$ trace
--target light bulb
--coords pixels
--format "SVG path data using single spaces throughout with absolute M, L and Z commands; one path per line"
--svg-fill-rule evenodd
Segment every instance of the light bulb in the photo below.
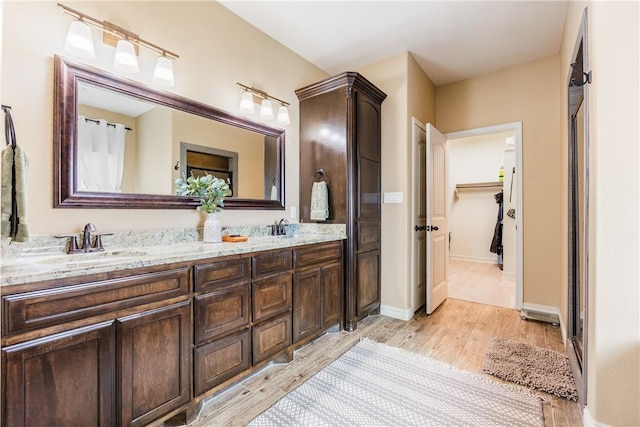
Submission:
M 126 40 L 119 40 L 117 44 L 115 57 L 114 60 L 114 67 L 119 70 L 124 72 L 131 73 L 135 73 L 139 72 L 139 68 L 134 45 L 130 41 Z
M 272 120 L 274 116 L 273 115 L 273 110 L 271 102 L 267 99 L 266 99 L 262 101 L 260 110 L 259 114 L 259 118 L 263 120 Z
M 253 95 L 250 91 L 245 91 L 242 95 L 239 108 L 239 112 L 242 114 L 249 115 L 253 114 L 255 110 L 253 99 Z
M 279 107 L 277 117 L 277 124 L 285 125 L 289 125 L 290 124 L 290 120 L 288 110 L 289 109 L 285 106 L 283 105 Z
M 154 71 L 152 81 L 160 85 L 170 87 L 174 86 L 174 75 L 173 71 L 172 62 L 169 58 L 163 55 L 163 56 L 158 57 Z
M 95 58 L 95 53 L 92 35 L 89 25 L 80 20 L 75 21 L 72 21 L 68 31 L 65 43 L 65 50 L 77 56 L 85 58 Z

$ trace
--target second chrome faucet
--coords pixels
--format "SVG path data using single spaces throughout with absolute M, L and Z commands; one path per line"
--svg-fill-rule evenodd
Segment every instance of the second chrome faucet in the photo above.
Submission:
M 87 223 L 84 227 L 82 239 L 82 248 L 78 247 L 77 238 L 76 234 L 55 235 L 56 238 L 70 238 L 69 248 L 67 253 L 71 254 L 76 253 L 87 253 L 104 251 L 101 237 L 104 235 L 109 235 L 113 233 L 102 233 L 96 234 L 94 244 L 91 243 L 91 234 L 97 230 L 93 223 Z

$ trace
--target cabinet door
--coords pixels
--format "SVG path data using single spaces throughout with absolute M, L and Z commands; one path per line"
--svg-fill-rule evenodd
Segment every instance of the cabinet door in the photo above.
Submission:
M 120 389 L 119 402 L 120 424 L 124 426 L 136 426 L 145 425 L 189 401 L 190 395 L 191 360 L 190 353 L 190 318 L 189 301 L 178 303 L 118 319 L 117 330 L 118 334 L 119 384 Z
M 2 381 L 3 411 L 2 425 L 14 427 L 23 426 L 33 427 L 68 426 L 111 426 L 115 424 L 115 401 L 114 397 L 115 363 L 115 329 L 111 321 L 30 341 L 2 349 L 2 361 L 5 371 Z
M 300 272 L 294 274 L 293 295 L 293 341 L 294 343 L 321 330 L 321 313 L 322 309 L 321 300 L 322 296 L 321 291 L 321 268 L 314 269 Z
M 371 310 L 379 307 L 380 299 L 380 252 L 377 250 L 368 252 L 356 254 L 356 291 L 357 300 L 356 315 L 359 317 Z
M 322 276 L 322 330 L 326 329 L 340 322 L 342 318 L 342 304 L 343 282 L 343 275 L 342 264 L 339 262 L 322 267 L 321 272 Z

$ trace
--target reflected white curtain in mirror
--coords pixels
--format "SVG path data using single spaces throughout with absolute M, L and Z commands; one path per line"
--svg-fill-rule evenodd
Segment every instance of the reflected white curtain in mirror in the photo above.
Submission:
M 110 125 L 106 120 L 100 119 L 97 124 L 92 120 L 87 120 L 85 116 L 78 116 L 78 191 L 120 192 L 122 180 L 124 161 L 124 154 L 126 130 L 124 125 L 120 124 Z

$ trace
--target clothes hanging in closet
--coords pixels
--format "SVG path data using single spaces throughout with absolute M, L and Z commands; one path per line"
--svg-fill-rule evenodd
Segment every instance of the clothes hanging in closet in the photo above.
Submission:
M 500 192 L 494 195 L 495 201 L 499 206 L 496 227 L 495 225 L 494 233 L 490 248 L 490 252 L 502 255 L 503 250 L 502 237 L 502 230 L 503 226 L 502 222 L 503 218 L 503 191 L 501 190 Z

